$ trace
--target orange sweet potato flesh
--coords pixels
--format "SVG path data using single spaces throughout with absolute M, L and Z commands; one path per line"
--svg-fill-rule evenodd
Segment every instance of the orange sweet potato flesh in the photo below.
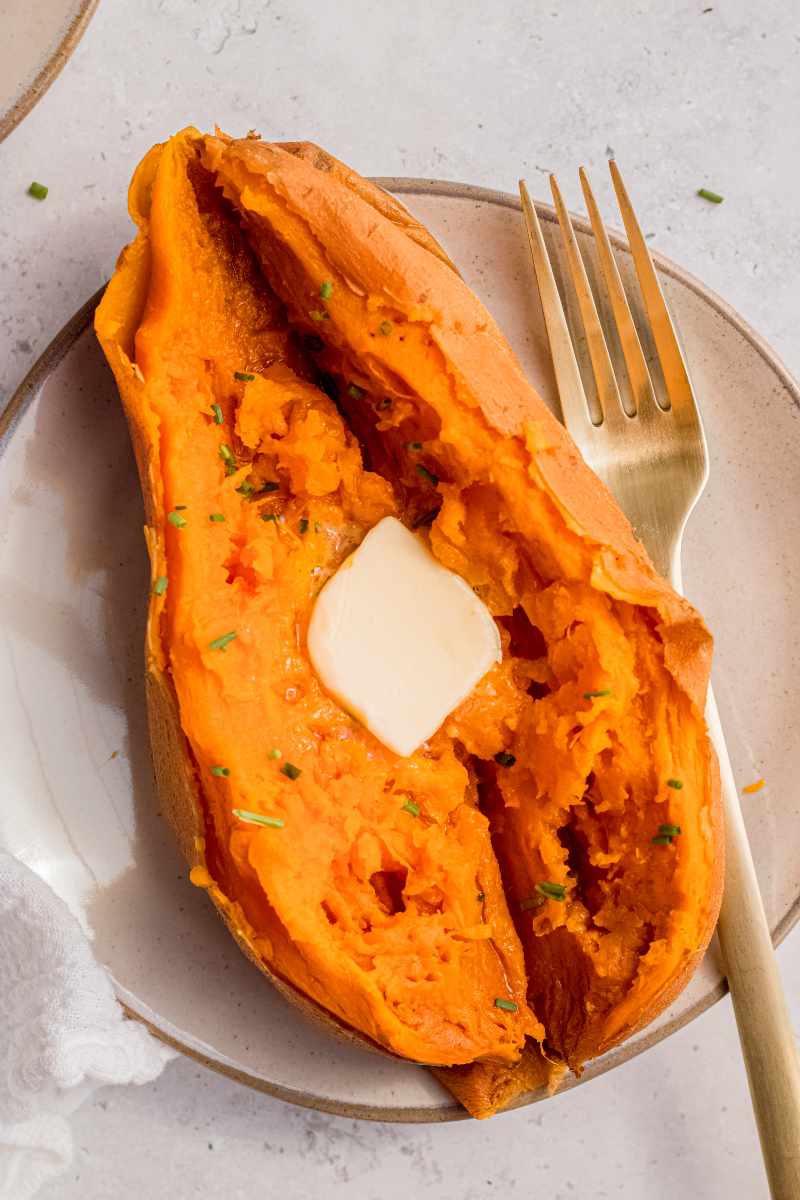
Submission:
M 525 379 L 501 333 L 434 241 L 399 205 L 318 148 L 202 135 L 190 129 L 151 151 L 134 176 L 130 200 L 140 236 L 123 254 L 97 315 L 96 328 L 121 390 L 142 478 L 153 583 L 147 641 L 148 696 L 161 800 L 188 859 L 246 953 L 296 1002 L 390 1053 L 430 1065 L 473 1114 L 484 1117 L 542 1082 L 582 1065 L 652 1019 L 686 982 L 712 934 L 722 875 L 718 779 L 702 716 L 711 652 L 711 639 L 696 611 L 656 575 L 624 517 Z M 417 530 L 437 558 L 473 585 L 501 626 L 504 658 L 415 755 L 398 759 L 323 691 L 309 664 L 304 635 L 317 590 L 375 523 L 390 512 Z M 234 809 L 265 815 L 282 824 L 264 827 L 238 818 Z M 681 827 L 671 841 L 652 842 L 666 824 Z

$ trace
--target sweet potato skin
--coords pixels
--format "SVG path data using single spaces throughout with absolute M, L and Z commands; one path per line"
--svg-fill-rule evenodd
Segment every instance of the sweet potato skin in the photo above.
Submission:
M 693 609 L 659 579 L 614 501 L 581 460 L 569 438 L 526 382 L 499 331 L 453 274 L 435 273 L 436 308 L 455 311 L 468 330 L 470 317 L 483 323 L 487 337 L 477 358 L 468 337 L 451 328 L 437 337 L 448 369 L 467 377 L 487 424 L 502 437 L 523 440 L 529 453 L 529 470 L 569 528 L 594 545 L 596 576 L 605 589 L 630 596 L 659 613 L 667 667 L 695 709 L 701 710 L 708 678 L 711 640 Z M 290 999 L 336 1034 L 375 1048 L 268 970 L 241 910 L 224 897 L 209 875 L 206 862 L 202 793 L 180 720 L 175 693 L 158 643 L 159 603 L 153 599 L 148 637 L 147 689 L 154 757 L 163 808 L 198 884 L 205 886 L 241 949 Z M 404 210 L 316 147 L 303 143 L 282 147 L 218 139 L 206 140 L 206 154 L 212 162 L 227 154 L 253 172 L 277 177 L 286 200 L 293 205 L 304 204 L 312 219 L 324 219 L 325 200 L 318 176 L 332 177 L 341 190 L 335 195 L 339 221 L 356 247 L 364 236 L 365 204 L 415 245 L 404 257 L 392 240 L 393 302 L 398 299 L 394 280 L 404 272 L 408 296 L 424 292 L 432 258 L 451 267 L 449 260 L 420 226 L 403 216 Z M 708 751 L 706 788 L 712 868 L 709 878 L 704 924 L 698 929 L 693 952 L 658 994 L 624 1020 L 595 1051 L 601 1053 L 651 1021 L 683 988 L 711 936 L 721 893 L 723 871 L 718 777 L 712 751 Z M 453 1090 L 475 1115 L 488 1115 L 542 1078 L 541 1060 L 527 1054 L 520 1066 L 460 1067 L 453 1076 Z M 156 519 L 158 485 L 146 433 L 137 427 L 137 406 L 126 405 L 146 503 L 149 547 L 155 580 L 165 557 Z M 141 386 L 117 356 L 108 321 L 110 303 L 104 317 L 98 317 L 98 333 L 121 383 L 121 392 Z M 145 257 L 146 247 L 128 253 Z

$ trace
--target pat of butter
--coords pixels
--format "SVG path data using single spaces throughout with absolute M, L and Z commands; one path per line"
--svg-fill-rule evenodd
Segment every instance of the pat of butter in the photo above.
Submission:
M 380 521 L 319 593 L 309 625 L 308 646 L 312 664 L 325 688 L 384 744 L 402 757 L 412 754 L 440 725 L 502 655 L 499 633 L 489 610 L 460 577 L 439 564 L 420 539 L 392 516 Z

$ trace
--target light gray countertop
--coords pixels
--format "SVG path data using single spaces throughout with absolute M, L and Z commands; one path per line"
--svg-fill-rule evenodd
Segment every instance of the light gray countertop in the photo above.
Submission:
M 613 150 L 622 165 L 652 243 L 724 296 L 776 349 L 796 376 L 800 373 L 800 209 L 800 20 L 796 4 L 731 0 L 664 3 L 622 0 L 496 0 L 412 0 L 394 6 L 369 0 L 104 0 L 72 60 L 37 107 L 0 147 L 0 398 L 5 399 L 62 324 L 108 276 L 129 231 L 123 196 L 133 167 L 149 145 L 188 123 L 242 133 L 252 126 L 272 139 L 312 138 L 367 174 L 425 176 L 465 181 L 513 191 L 524 173 L 536 195 L 546 199 L 548 170 L 558 171 L 569 205 L 580 210 L 576 167 L 583 162 L 601 185 L 606 156 Z M 467 1200 L 494 1196 L 594 1200 L 604 1197 L 764 1200 L 766 1193 L 729 1000 L 725 1000 L 686 1029 L 609 1075 L 538 1106 L 489 1122 L 425 1127 L 374 1125 L 293 1109 L 179 1058 L 155 1085 L 102 1092 L 74 1118 L 77 1148 L 71 1174 L 44 1192 L 45 1200 L 170 1200 L 221 1193 L 229 1200 L 248 1197 Z M 793 933 L 779 953 L 796 1027 L 800 1026 L 800 933 Z M 35 203 L 24 192 L 34 177 L 51 188 L 46 203 Z M 703 184 L 725 195 L 723 205 L 708 205 L 694 195 Z

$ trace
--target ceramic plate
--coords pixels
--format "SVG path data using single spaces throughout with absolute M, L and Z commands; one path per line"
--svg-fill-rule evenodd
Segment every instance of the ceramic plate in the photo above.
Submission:
M 84 31 L 99 0 L 0 0 L 0 142 L 18 124 L 42 96 L 67 62 Z
M 0 839 L 54 887 L 93 936 L 96 955 L 110 970 L 121 1002 L 165 1039 L 221 1070 L 283 1098 L 325 1110 L 385 1120 L 436 1122 L 464 1115 L 427 1072 L 335 1043 L 305 1023 L 241 956 L 202 892 L 190 886 L 153 792 L 142 683 L 142 642 L 148 584 L 138 484 L 117 392 L 90 328 L 95 296 L 56 339 L 15 396 L 3 422 L 0 470 L 0 566 L 3 640 L 0 646 Z M 685 545 L 685 585 L 717 636 L 716 687 L 739 784 L 764 776 L 769 786 L 742 799 L 772 930 L 779 940 L 798 917 L 800 888 L 797 685 L 800 669 L 795 621 L 800 605 L 797 421 L 800 391 L 766 346 L 727 307 L 673 265 L 659 261 L 663 282 L 679 322 L 706 423 L 712 457 L 711 482 L 690 523 Z M 554 387 L 516 199 L 500 193 L 422 181 L 384 180 L 439 237 L 510 338 L 533 382 L 552 403 Z M 713 948 L 688 987 L 656 1023 L 587 1069 L 585 1080 L 627 1059 L 693 1018 L 723 993 L 718 957 Z M 548 238 L 553 236 L 552 210 L 540 207 Z M 578 221 L 582 250 L 590 257 L 592 242 Z M 621 270 L 630 271 L 628 255 L 617 245 Z

